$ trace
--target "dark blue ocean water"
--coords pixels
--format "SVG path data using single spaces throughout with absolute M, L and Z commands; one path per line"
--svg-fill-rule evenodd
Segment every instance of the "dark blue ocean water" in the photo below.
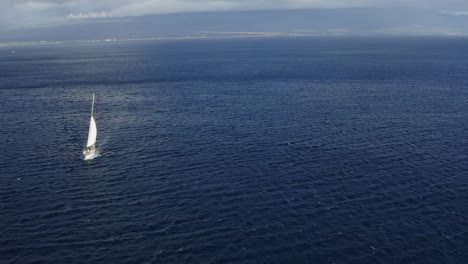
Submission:
M 0 49 L 0 211 L 0 263 L 394 263 L 468 263 L 468 39 L 458 38 L 291 38 L 192 40 L 35 46 Z M 102 156 L 90 161 L 82 161 L 78 156 L 86 140 L 93 90 L 96 94 L 95 117 L 98 129 L 97 146 Z

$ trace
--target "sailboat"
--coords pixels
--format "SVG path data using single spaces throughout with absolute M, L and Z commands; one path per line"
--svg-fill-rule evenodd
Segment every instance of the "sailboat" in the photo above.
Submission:
M 95 96 L 94 91 L 93 93 L 93 97 L 91 114 L 89 130 L 87 143 L 86 147 L 83 151 L 84 160 L 93 159 L 96 153 L 96 149 L 95 144 L 97 136 L 97 129 L 95 121 L 93 115 Z

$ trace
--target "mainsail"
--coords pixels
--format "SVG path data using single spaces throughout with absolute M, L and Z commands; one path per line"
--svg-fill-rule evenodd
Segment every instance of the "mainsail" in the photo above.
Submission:
M 95 96 L 93 92 L 93 98 L 91 115 L 89 131 L 88 136 L 87 147 L 89 147 L 95 144 L 97 135 L 97 129 L 95 121 L 93 116 L 94 102 Z
M 95 144 L 97 135 L 97 129 L 95 121 L 93 116 L 91 116 L 89 131 L 87 145 L 87 147 L 89 147 Z

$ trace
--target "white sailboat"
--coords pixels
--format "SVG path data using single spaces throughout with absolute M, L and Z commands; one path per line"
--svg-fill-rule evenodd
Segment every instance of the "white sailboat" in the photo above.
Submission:
M 92 109 L 91 113 L 90 124 L 87 143 L 86 147 L 83 151 L 84 160 L 93 159 L 96 153 L 96 149 L 95 144 L 97 136 L 97 129 L 95 121 L 93 115 L 95 96 L 94 91 L 93 93 Z

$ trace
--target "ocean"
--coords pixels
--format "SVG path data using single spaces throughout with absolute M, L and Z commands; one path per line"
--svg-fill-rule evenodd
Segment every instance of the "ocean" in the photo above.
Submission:
M 468 263 L 468 37 L 284 37 L 267 38 L 195 39 L 61 44 L 0 48 L 0 147 L 2 154 L 0 161 L 0 263 L 411 263 Z M 96 94 L 94 114 L 98 129 L 97 146 L 99 156 L 88 162 L 79 156 L 87 138 L 93 90 Z

